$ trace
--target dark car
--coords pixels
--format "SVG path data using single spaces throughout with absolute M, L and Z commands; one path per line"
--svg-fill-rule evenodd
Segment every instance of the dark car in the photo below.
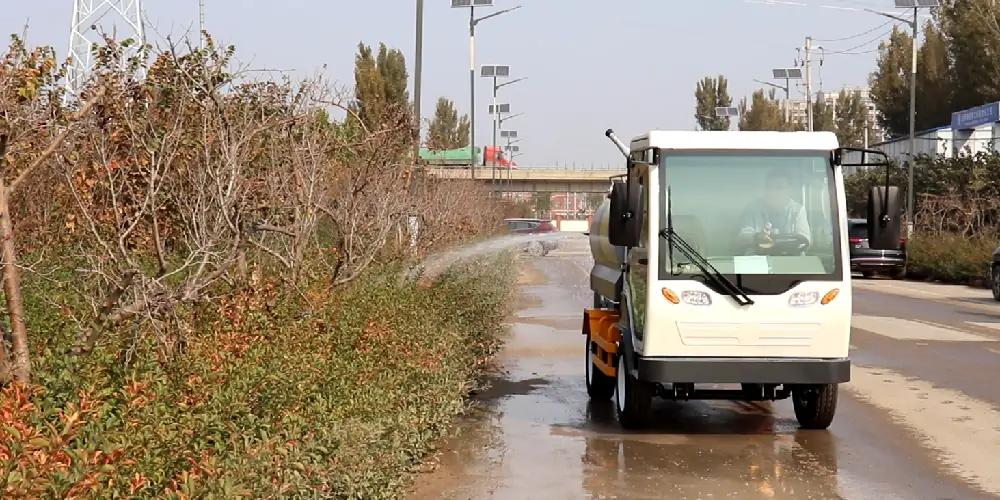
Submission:
M 993 252 L 990 264 L 990 277 L 992 294 L 995 300 L 1000 301 L 1000 246 Z
M 556 232 L 557 230 L 550 221 L 541 219 L 523 218 L 513 218 L 509 219 L 505 219 L 505 223 L 512 234 L 539 234 Z
M 888 274 L 894 278 L 899 279 L 905 276 L 905 272 L 907 259 L 904 239 L 900 238 L 900 248 L 896 250 L 878 250 L 869 248 L 867 221 L 863 219 L 850 219 L 848 223 L 848 229 L 851 271 L 860 273 L 867 278 L 873 277 L 876 272 Z

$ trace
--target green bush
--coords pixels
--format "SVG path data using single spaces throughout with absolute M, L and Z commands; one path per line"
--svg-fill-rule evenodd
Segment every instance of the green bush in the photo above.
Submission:
M 945 282 L 975 285 L 989 278 L 989 264 L 993 252 L 1000 244 L 1000 238 L 979 236 L 971 238 L 951 233 L 917 233 L 918 237 L 913 238 L 907 245 L 908 263 L 907 273 L 912 278 L 936 280 Z
M 307 289 L 286 290 L 276 281 L 258 277 L 249 286 L 208 305 L 178 315 L 177 325 L 140 325 L 110 337 L 88 357 L 75 356 L 70 351 L 80 327 L 60 314 L 58 292 L 41 281 L 27 283 L 25 292 L 35 337 L 35 387 L 8 386 L 0 398 L 0 488 L 3 498 L 90 496 L 114 498 L 395 498 L 406 488 L 407 473 L 447 430 L 453 417 L 461 411 L 482 367 L 498 348 L 514 285 L 514 265 L 510 254 L 451 268 L 428 287 L 401 280 L 396 267 L 373 270 L 348 289 L 334 292 L 321 284 Z M 162 347 L 168 331 L 189 330 L 173 355 Z

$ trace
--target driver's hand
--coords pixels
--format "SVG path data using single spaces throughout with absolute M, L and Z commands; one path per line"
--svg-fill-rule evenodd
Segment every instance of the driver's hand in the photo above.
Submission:
M 773 242 L 773 238 L 771 236 L 770 232 L 766 229 L 756 233 L 755 238 L 758 243 L 768 243 Z

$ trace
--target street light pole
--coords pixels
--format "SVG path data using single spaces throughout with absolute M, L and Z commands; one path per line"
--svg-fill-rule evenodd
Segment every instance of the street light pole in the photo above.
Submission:
M 913 9 L 913 19 L 908 19 L 884 12 L 867 9 L 863 10 L 907 24 L 911 27 L 911 63 L 910 86 L 909 126 L 909 152 L 907 190 L 907 239 L 913 236 L 915 218 L 914 167 L 916 152 L 915 119 L 916 78 L 917 74 L 917 49 L 919 9 L 940 7 L 939 0 L 895 0 L 895 7 Z
M 476 66 L 475 59 L 475 28 L 481 22 L 493 17 L 519 9 L 521 5 L 499 11 L 480 18 L 475 18 L 475 7 L 493 7 L 493 0 L 452 0 L 452 8 L 468 8 L 470 12 L 469 15 L 469 45 L 470 67 L 470 134 L 469 141 L 470 153 L 473 159 L 471 167 L 471 178 L 474 180 L 476 176 L 475 145 L 475 128 L 476 123 L 475 118 L 475 70 Z
M 424 0 L 416 0 L 415 57 L 414 90 L 414 115 L 416 122 L 416 139 L 414 149 L 413 165 L 410 177 L 410 190 L 411 196 L 415 196 L 418 184 L 417 177 L 417 172 L 420 161 L 419 153 L 421 145 L 422 136 L 421 131 L 421 101 L 422 79 L 422 57 L 423 35 L 423 18 Z
M 481 68 L 481 77 L 492 79 L 493 89 L 493 103 L 490 107 L 492 118 L 492 136 L 490 157 L 491 171 L 491 183 L 495 184 L 497 179 L 496 172 L 497 155 L 499 152 L 497 137 L 501 107 L 497 103 L 498 90 L 502 87 L 526 79 L 520 78 L 502 83 L 498 83 L 498 78 L 508 78 L 510 75 L 510 66 L 506 65 L 483 65 Z M 506 104 L 507 110 L 509 113 L 509 104 Z

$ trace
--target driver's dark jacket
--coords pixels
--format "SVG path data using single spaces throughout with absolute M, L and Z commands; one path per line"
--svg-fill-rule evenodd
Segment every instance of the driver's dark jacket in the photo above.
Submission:
M 772 235 L 776 236 L 784 234 L 797 234 L 803 237 L 807 241 L 811 240 L 811 233 L 806 212 L 802 205 L 790 199 L 783 209 L 776 210 L 772 208 L 763 200 L 757 200 L 749 205 L 744 211 L 739 236 L 741 240 L 751 243 L 756 233 L 761 233 L 769 222 L 771 226 Z

